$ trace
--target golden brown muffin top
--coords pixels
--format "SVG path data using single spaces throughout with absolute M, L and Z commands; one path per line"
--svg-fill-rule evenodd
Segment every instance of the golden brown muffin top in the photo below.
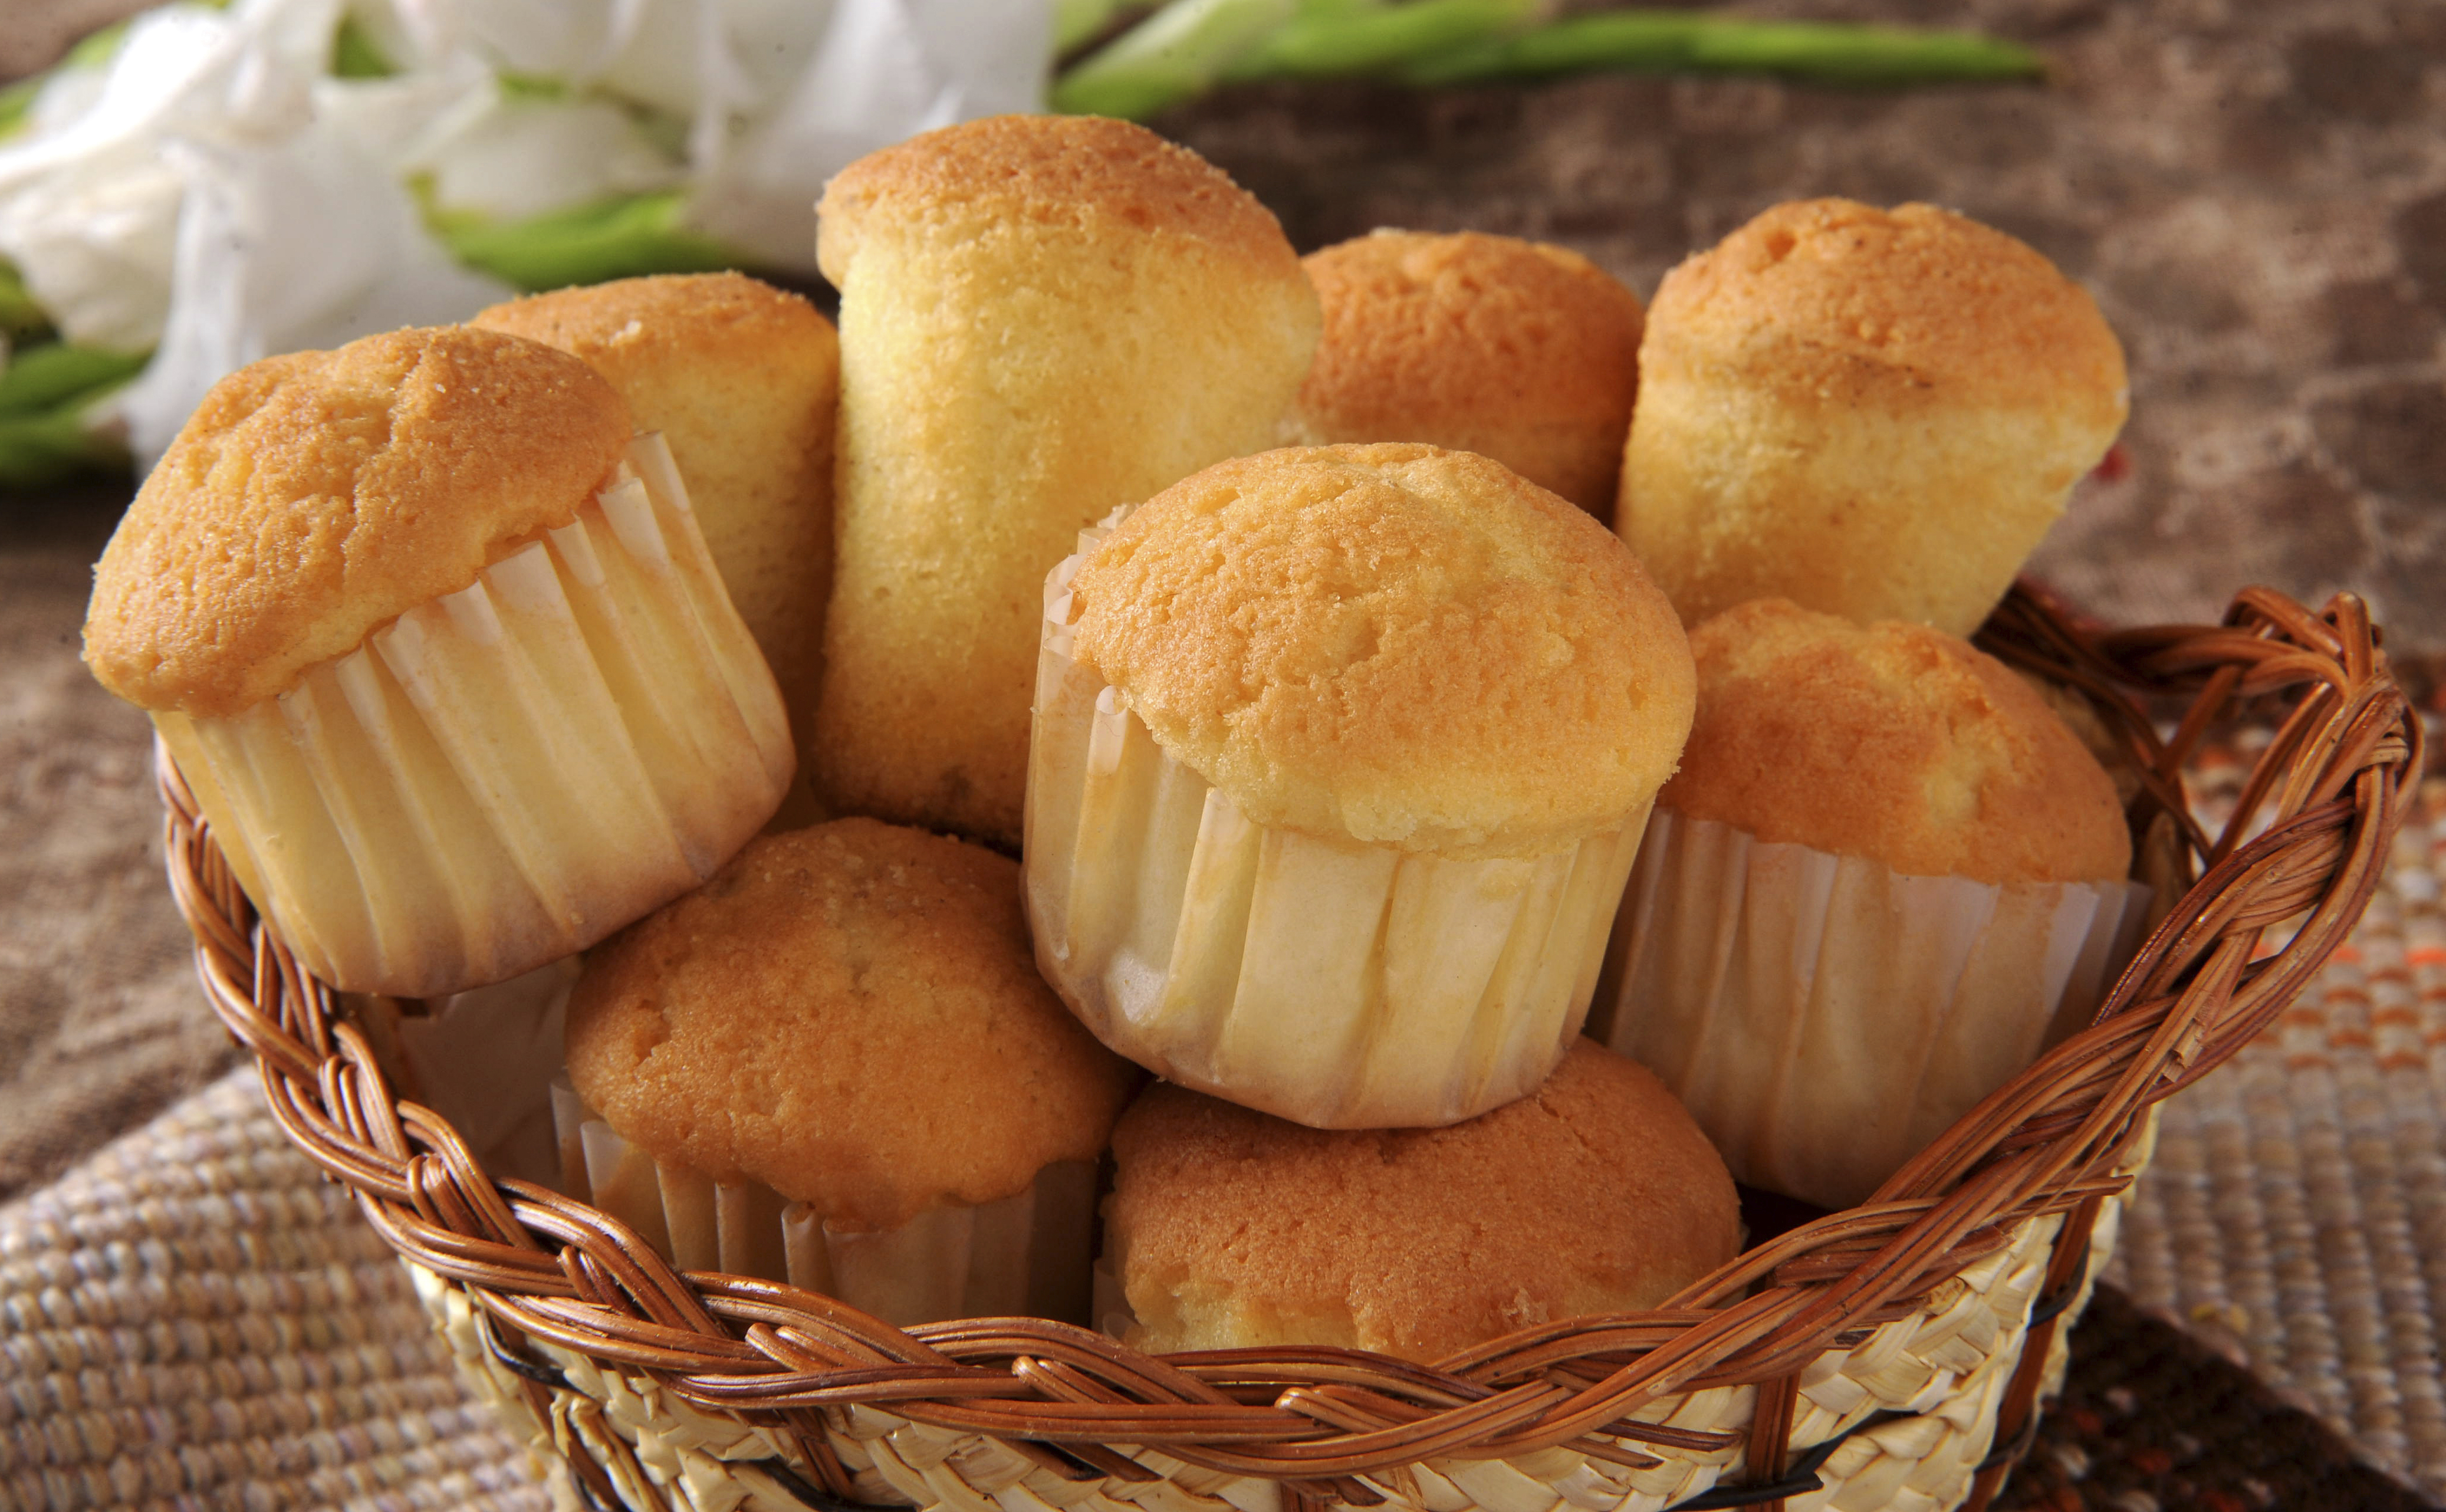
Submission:
M 1125 1289 L 1150 1346 L 1163 1350 L 1311 1343 L 1353 1346 L 1424 1362 L 1553 1318 L 1651 1308 L 1732 1258 L 1738 1251 L 1738 1199 L 1723 1162 L 1686 1111 L 1651 1071 L 1581 1037 L 1552 1075 L 1531 1096 L 1468 1122 L 1437 1129 L 1315 1130 L 1165 1084 L 1151 1086 L 1121 1119 L 1113 1138 L 1118 1169 L 1109 1222 Z
M 724 1181 L 751 1178 L 850 1228 L 893 1228 L 931 1205 L 991 1201 L 1023 1191 L 1047 1162 L 1098 1157 L 1136 1074 L 1071 1017 L 1037 973 L 1014 861 L 947 838 L 858 817 L 756 840 L 707 884 L 591 950 L 567 1011 L 567 1070 L 580 1097 L 628 1141 Z
M 1842 198 L 1778 204 L 1668 273 L 1651 304 L 1641 359 L 1645 378 L 1703 372 L 1837 406 L 1872 401 L 1888 406 L 1927 402 L 2022 409 L 2064 410 L 2111 434 L 2125 417 L 2128 381 L 2121 348 L 2089 295 L 2033 249 L 2010 236 L 1937 207 L 1910 203 L 1889 212 Z
M 927 132 L 860 159 L 829 180 L 818 207 L 818 266 L 836 285 L 843 283 L 860 239 L 875 222 L 920 228 L 955 239 L 1049 231 L 1091 237 L 1117 233 L 1171 234 L 1297 277 L 1295 256 L 1272 214 L 1205 160 L 1131 123 L 1099 117 L 1013 115 L 988 118 Z
M 1286 449 L 1222 463 L 1177 483 L 1134 512 L 1084 562 L 1073 585 L 1077 655 L 1112 684 L 1165 750 L 1228 794 L 1254 822 L 1455 856 L 1543 854 L 1619 823 L 1647 802 L 1673 769 L 1692 712 L 1693 672 L 1679 620 L 1627 548 L 1584 512 L 1485 458 L 1412 444 Z
M 1303 414 L 1330 441 L 1422 441 L 1496 455 L 1491 444 L 1466 444 L 1463 436 L 1480 435 L 1487 444 L 1510 429 L 1581 425 L 1612 431 L 1605 481 L 1609 486 L 1635 394 L 1643 312 L 1636 294 L 1583 256 L 1562 248 L 1476 232 L 1443 235 L 1383 230 L 1310 254 L 1303 262 L 1324 307 L 1324 334 L 1299 400 Z
M 290 688 L 313 665 L 352 651 L 372 632 L 414 607 L 470 586 L 485 567 L 537 531 L 567 524 L 619 461 L 632 432 L 627 405 L 586 363 L 538 344 L 493 332 L 442 327 L 372 335 L 336 350 L 264 359 L 225 377 L 211 389 L 141 488 L 99 563 L 85 631 L 85 658 L 103 686 L 140 707 L 226 718 Z
M 493 306 L 474 317 L 468 324 L 537 341 L 580 357 L 619 387 L 668 363 L 711 355 L 751 367 L 768 350 L 792 350 L 820 334 L 829 322 L 803 297 L 734 272 L 637 277 L 536 294 Z
M 1903 876 L 1962 876 L 1987 883 L 2097 881 L 2123 878 L 2130 867 L 2130 840 L 2113 781 L 2073 732 L 2011 670 L 1962 641 L 1924 626 L 1887 621 L 1863 627 L 1778 598 L 1745 602 L 1703 623 L 1689 637 L 1700 673 L 1698 712 L 1681 771 L 1658 801 L 1677 812 L 1748 831 L 1761 841 L 1872 858 Z

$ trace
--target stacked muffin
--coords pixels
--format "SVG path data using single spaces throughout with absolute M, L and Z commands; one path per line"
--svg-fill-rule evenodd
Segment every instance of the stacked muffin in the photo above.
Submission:
M 750 1273 L 828 1292 L 899 1324 L 1001 1311 L 1082 1315 L 1097 1161 L 1116 1159 L 1106 1251 L 1140 1342 L 1164 1350 L 1331 1342 L 1432 1361 L 1557 1318 L 1657 1306 L 1735 1257 L 1734 1177 L 1834 1205 L 1854 1201 L 2093 1005 L 2139 914 L 2112 784 L 2035 693 L 1963 642 L 2122 417 L 2121 357 L 2083 296 L 2018 242 L 1926 207 L 1782 206 L 1671 274 L 1651 309 L 1576 255 L 1502 237 L 1381 234 L 1299 261 L 1258 204 L 1196 158 L 1120 123 L 1012 118 L 934 132 L 856 164 L 827 191 L 820 240 L 844 323 L 742 277 L 639 280 L 501 306 L 467 329 L 402 333 L 248 369 L 218 387 L 141 496 L 99 574 L 87 652 L 101 677 L 154 713 L 241 881 L 314 974 L 350 991 L 438 998 L 587 951 L 567 1003 L 562 1180 L 684 1267 Z

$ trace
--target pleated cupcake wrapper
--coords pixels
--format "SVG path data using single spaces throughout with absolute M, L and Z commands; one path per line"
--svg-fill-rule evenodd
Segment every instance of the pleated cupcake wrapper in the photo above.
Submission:
M 487 1174 L 555 1185 L 560 1176 L 550 1088 L 563 1065 L 565 1006 L 582 963 L 572 955 L 501 982 L 417 1003 L 381 995 L 344 994 L 347 1015 L 366 1032 L 398 1099 L 416 1102 L 442 1115 L 461 1137 Z
M 1457 1123 L 1528 1094 L 1552 1069 L 1588 1011 L 1612 918 L 1646 815 L 1541 858 L 1456 860 L 1258 824 L 1161 747 L 1094 671 L 1072 659 L 1069 589 L 1082 557 L 1120 521 L 1117 514 L 1049 575 L 1030 753 L 1025 887 L 1041 969 L 1082 1020 L 1111 1048 L 1173 1080 L 1300 1123 L 1327 1127 L 1424 1126 Z
M 796 765 L 784 712 L 771 675 L 723 589 L 661 437 L 638 438 L 618 476 L 565 527 L 547 531 L 487 567 L 473 585 L 405 613 L 349 653 L 315 667 L 292 690 L 228 719 L 154 716 L 241 882 L 314 974 L 344 989 L 423 997 L 502 979 L 576 951 L 706 878 L 770 816 Z
M 2142 935 L 2151 893 L 2137 882 L 1992 885 L 1964 879 L 1901 876 L 1872 860 L 1759 841 L 1737 828 L 1660 809 L 1653 818 L 1622 905 L 1597 1037 L 1652 1068 L 1690 1108 L 1740 1181 L 1838 1209 L 1859 1203 L 1911 1156 L 2057 1040 L 2086 1023 Z
M 830 1295 L 899 1327 L 972 1316 L 1038 1315 L 1082 1323 L 1088 1317 L 1095 1167 L 1088 1162 L 1058 1162 L 1042 1168 L 1029 1188 L 981 1205 L 945 1204 L 927 1209 L 895 1229 L 865 1231 L 832 1225 L 811 1208 L 755 1181 L 724 1183 L 676 1162 L 657 1160 L 593 1116 L 563 1077 L 551 1088 L 565 1189 L 630 1225 L 680 1269 L 717 1271 L 781 1281 Z

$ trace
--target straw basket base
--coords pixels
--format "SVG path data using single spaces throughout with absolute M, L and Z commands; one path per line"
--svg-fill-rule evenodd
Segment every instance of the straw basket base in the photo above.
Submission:
M 2001 1398 L 2019 1363 L 2062 1218 L 2051 1215 L 2021 1223 L 2006 1245 L 1939 1286 L 1922 1309 L 1872 1330 L 1849 1349 L 1825 1352 L 1801 1377 L 1791 1441 L 1796 1484 L 1818 1483 L 1783 1503 L 1795 1512 L 1884 1508 L 1906 1512 L 1958 1506 L 1992 1448 Z M 535 1340 L 513 1351 L 479 1315 L 463 1289 L 405 1259 L 426 1314 L 471 1388 L 493 1408 L 567 1512 L 603 1503 L 580 1489 L 571 1463 L 581 1454 L 632 1512 L 791 1512 L 839 1507 L 791 1436 L 687 1405 L 649 1377 Z M 1115 1446 L 1150 1474 L 1146 1480 L 1064 1475 L 990 1437 L 932 1427 L 875 1407 L 854 1406 L 821 1413 L 826 1444 L 866 1503 L 987 1512 L 1285 1512 L 1280 1483 L 1203 1469 L 1150 1450 Z M 1359 1478 L 1394 1508 L 1436 1512 L 1662 1512 L 1706 1493 L 1747 1468 L 1739 1445 L 1706 1450 L 1625 1444 L 1663 1463 L 1637 1470 L 1557 1447 L 1509 1460 L 1439 1461 Z M 2067 1357 L 2065 1338 L 2112 1252 L 2130 1189 L 2101 1205 L 2075 1289 L 2048 1340 L 2041 1397 L 2060 1391 Z M 1754 1387 L 1705 1389 L 1652 1403 L 1638 1418 L 1703 1434 L 1739 1435 L 1755 1414 Z

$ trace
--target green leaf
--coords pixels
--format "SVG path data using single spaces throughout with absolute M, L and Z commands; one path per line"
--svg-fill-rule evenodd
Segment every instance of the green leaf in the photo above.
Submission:
M 2019 45 L 1973 33 L 1823 23 L 1752 21 L 1707 12 L 1642 9 L 1598 12 L 1573 16 L 1503 42 L 1466 47 L 1418 61 L 1403 71 L 1412 84 L 1435 85 L 1604 70 L 1694 72 L 1757 72 L 1819 83 L 1864 85 L 2041 78 L 2043 56 Z
M 677 190 L 612 198 L 518 221 L 498 222 L 466 213 L 428 212 L 428 222 L 460 261 L 531 292 L 652 274 L 723 271 L 743 265 L 738 252 L 684 225 L 684 195 Z
M 0 417 L 0 486 L 26 488 L 50 483 L 82 473 L 127 469 L 131 461 L 123 444 L 86 426 L 82 406 L 33 415 Z
M 1534 22 L 1541 9 L 1540 0 L 1415 0 L 1398 5 L 1310 4 L 1229 67 L 1223 77 L 1235 82 L 1270 78 L 1324 78 L 1385 72 L 1417 58 L 1438 55 L 1507 36 Z
M 496 82 L 504 100 L 533 100 L 556 101 L 569 98 L 574 93 L 567 83 L 554 76 L 499 70 L 496 74 Z
M 1176 0 L 1058 77 L 1048 95 L 1056 111 L 1141 120 L 1211 87 L 1228 66 L 1297 13 L 1297 0 Z
M 1129 0 L 1054 0 L 1054 52 L 1057 57 L 1090 41 L 1117 16 Z
M 334 35 L 329 72 L 342 79 L 374 79 L 393 77 L 399 70 L 383 52 L 359 19 L 352 14 L 344 16 Z
M 93 429 L 86 418 L 92 406 L 136 375 L 149 359 L 149 354 L 117 353 L 51 343 L 16 350 L 0 375 L 0 485 L 23 487 L 51 482 L 78 473 L 125 468 L 128 454 L 119 440 Z
M 47 343 L 13 351 L 5 369 L 0 369 L 0 419 L 17 418 L 90 401 L 133 377 L 143 369 L 151 354 L 116 352 L 61 343 Z
M 22 345 L 49 332 L 51 326 L 48 315 L 31 294 L 15 266 L 5 258 L 0 258 L 0 331 L 10 342 Z

